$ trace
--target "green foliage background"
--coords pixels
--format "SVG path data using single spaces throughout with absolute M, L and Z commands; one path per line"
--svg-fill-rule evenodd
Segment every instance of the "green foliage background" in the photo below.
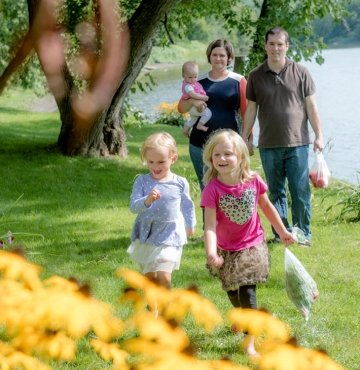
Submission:
M 278 24 L 291 29 L 292 41 L 291 54 L 296 59 L 304 58 L 308 59 L 315 55 L 317 62 L 322 63 L 321 51 L 325 46 L 324 42 L 330 46 L 337 46 L 360 45 L 360 0 L 343 0 L 323 2 L 317 2 L 312 0 L 302 1 L 291 1 L 277 0 L 267 1 L 268 7 L 268 15 L 258 24 L 259 10 L 263 2 L 256 0 L 252 1 L 248 0 L 200 0 L 195 2 L 190 0 L 183 0 L 177 2 L 172 11 L 167 15 L 158 31 L 153 46 L 185 45 L 191 41 L 195 41 L 205 44 L 216 38 L 225 37 L 231 39 L 236 49 L 236 54 L 247 54 L 251 48 L 256 34 L 263 35 L 265 29 Z M 16 50 L 18 42 L 25 33 L 28 27 L 28 18 L 26 1 L 2 0 L 0 4 L 0 74 L 4 69 Z M 44 92 L 45 80 L 39 68 L 39 63 L 36 57 L 32 57 L 13 79 L 13 83 L 28 88 L 33 88 L 40 93 Z M 65 10 L 62 14 L 61 19 L 72 33 L 74 25 L 92 9 L 93 1 L 77 0 L 65 1 Z M 119 0 L 126 17 L 129 19 L 141 2 L 140 0 Z M 263 50 L 254 50 L 247 66 L 248 71 L 263 58 Z M 263 40 L 254 40 L 262 46 Z M 342 9 L 348 10 L 345 14 Z

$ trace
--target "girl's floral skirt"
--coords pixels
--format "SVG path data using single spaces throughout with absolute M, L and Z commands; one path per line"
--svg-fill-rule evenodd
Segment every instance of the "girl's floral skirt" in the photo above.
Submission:
M 266 281 L 268 277 L 270 268 L 270 258 L 267 246 L 265 242 L 262 243 L 250 248 L 237 251 L 227 251 L 218 249 L 218 254 L 224 258 L 224 264 L 219 268 L 207 265 L 208 268 L 211 275 L 216 276 L 222 281 L 222 287 L 225 291 L 236 290 L 241 286 L 248 285 L 252 285 Z

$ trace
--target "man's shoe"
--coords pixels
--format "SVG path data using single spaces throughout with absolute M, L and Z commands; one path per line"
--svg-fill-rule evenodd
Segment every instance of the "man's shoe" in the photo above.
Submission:
M 299 246 L 304 247 L 310 247 L 311 245 L 311 240 L 307 239 L 306 239 L 302 241 L 298 241 Z

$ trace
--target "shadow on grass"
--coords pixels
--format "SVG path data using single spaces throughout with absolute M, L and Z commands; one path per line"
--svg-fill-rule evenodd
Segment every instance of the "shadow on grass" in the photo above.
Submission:
M 0 107 L 0 113 L 5 114 L 27 114 L 28 112 L 28 110 L 24 107 L 25 108 L 20 108 L 4 107 Z
M 138 268 L 129 260 L 126 250 L 130 242 L 131 229 L 135 216 L 128 210 L 133 181 L 137 174 L 148 171 L 139 159 L 139 149 L 147 136 L 156 131 L 167 131 L 176 136 L 179 130 L 175 128 L 146 126 L 130 129 L 129 158 L 103 158 L 65 157 L 56 150 L 56 134 L 54 126 L 55 119 L 47 119 L 38 125 L 18 123 L 11 128 L 10 123 L 6 125 L 5 136 L 0 136 L 5 145 L 0 145 L 0 177 L 2 181 L 2 190 L 0 194 L 0 235 L 9 230 L 43 235 L 44 240 L 37 237 L 23 238 L 19 235 L 19 242 L 24 244 L 29 260 L 44 267 L 46 274 L 59 274 L 66 277 L 76 276 L 83 280 L 91 280 L 97 285 L 98 280 L 111 279 L 116 268 L 123 266 Z M 180 159 L 177 164 L 183 173 L 192 165 Z M 196 275 L 196 267 L 191 266 L 191 275 Z

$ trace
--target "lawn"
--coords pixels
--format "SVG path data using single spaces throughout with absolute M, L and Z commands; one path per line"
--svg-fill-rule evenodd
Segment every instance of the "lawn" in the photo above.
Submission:
M 139 148 L 145 137 L 156 131 L 164 130 L 169 132 L 178 140 L 179 160 L 173 167 L 174 172 L 187 178 L 191 186 L 191 193 L 197 208 L 197 236 L 190 241 L 184 250 L 181 269 L 173 274 L 173 287 L 185 287 L 196 284 L 202 294 L 213 302 L 224 316 L 231 307 L 218 281 L 209 276 L 205 268 L 205 257 L 202 243 L 198 238 L 202 234 L 198 186 L 187 151 L 187 141 L 179 127 L 160 125 L 127 125 L 128 158 L 93 158 L 65 157 L 58 152 L 55 145 L 60 127 L 58 113 L 39 113 L 28 111 L 32 97 L 11 91 L 0 97 L 0 174 L 1 180 L 0 205 L 0 238 L 5 240 L 7 232 L 11 231 L 15 237 L 15 245 L 22 248 L 28 260 L 43 267 L 42 277 L 57 275 L 68 277 L 73 276 L 83 283 L 89 283 L 94 296 L 115 306 L 120 316 L 124 313 L 118 302 L 123 286 L 122 281 L 114 275 L 118 267 L 138 268 L 127 257 L 126 249 L 129 245 L 131 229 L 135 217 L 129 210 L 129 198 L 134 177 L 139 173 L 146 171 L 139 158 Z M 323 197 L 333 191 L 337 181 L 333 181 L 329 189 L 313 189 L 312 205 L 313 209 L 313 246 L 305 249 L 295 245 L 290 248 L 302 262 L 317 283 L 321 295 L 314 305 L 309 321 L 306 323 L 286 296 L 284 284 L 284 248 L 279 244 L 269 245 L 271 256 L 271 274 L 268 283 L 258 286 L 258 304 L 271 312 L 289 325 L 301 346 L 325 350 L 329 356 L 348 370 L 358 370 L 360 361 L 360 317 L 358 313 L 360 302 L 360 230 L 358 222 L 335 221 L 336 207 L 330 214 L 324 211 L 334 201 L 334 197 Z M 228 354 L 241 364 L 248 363 L 239 347 L 240 338 L 223 328 L 212 335 L 207 335 L 189 322 L 187 330 L 201 358 L 220 358 Z M 53 369 L 99 369 L 108 366 L 95 357 L 85 345 L 79 347 L 79 356 L 74 364 L 53 364 Z M 257 150 L 252 160 L 252 168 L 261 172 Z M 264 219 L 264 226 L 269 234 L 270 228 Z

